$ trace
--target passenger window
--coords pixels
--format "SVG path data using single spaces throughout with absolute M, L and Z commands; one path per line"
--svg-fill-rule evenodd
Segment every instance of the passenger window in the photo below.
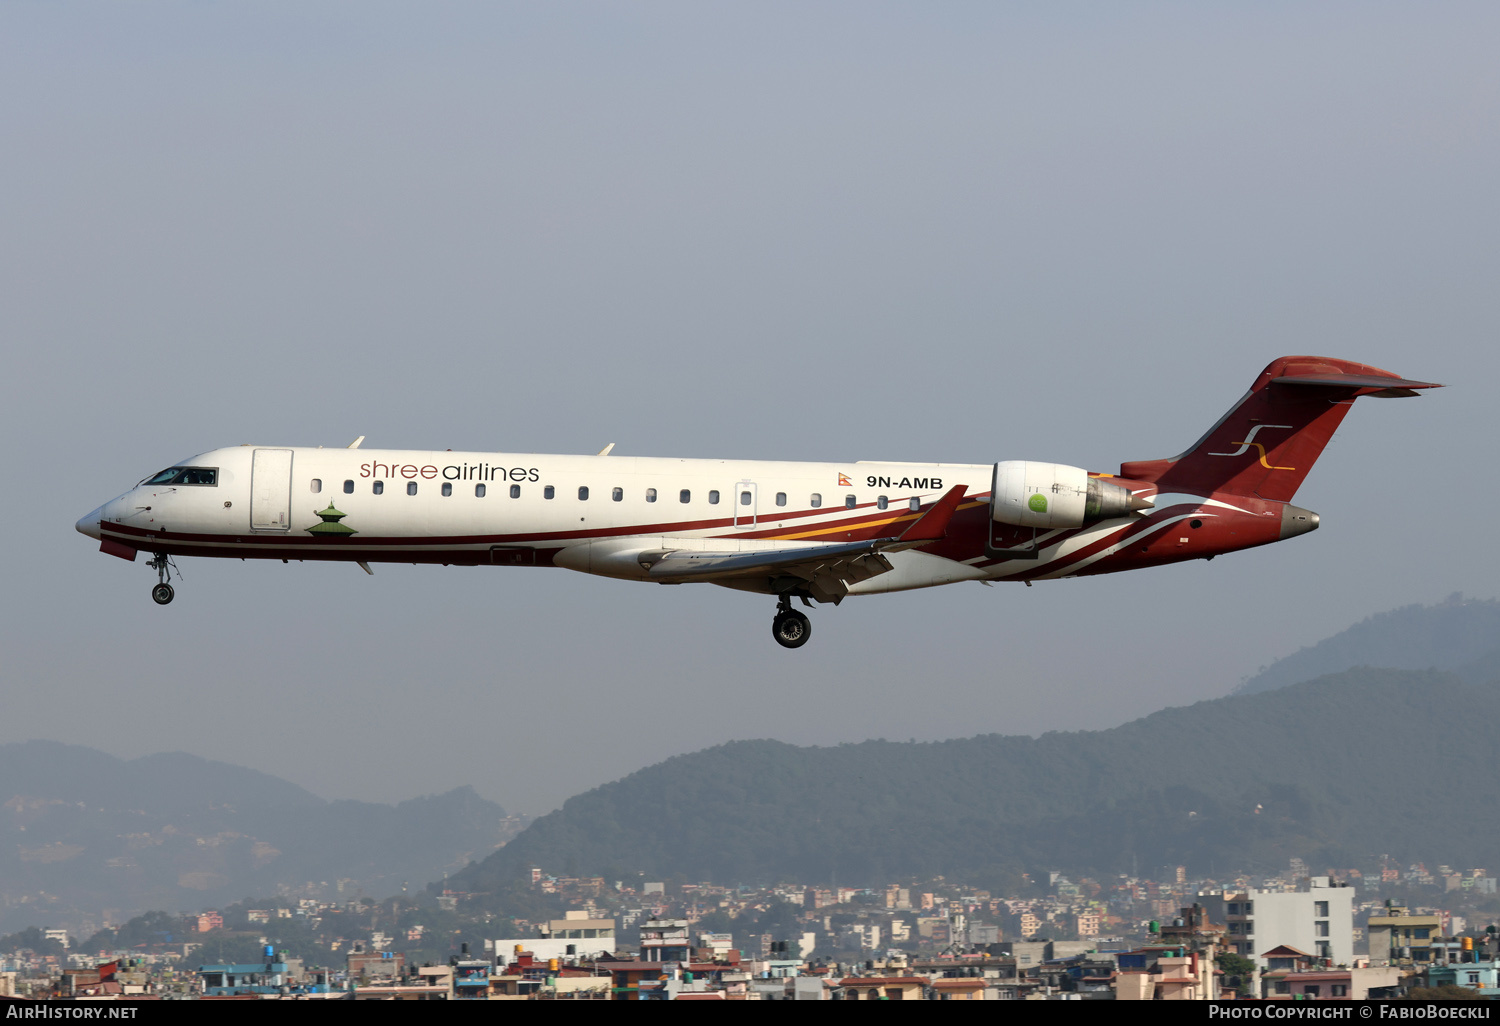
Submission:
M 912 497 L 909 501 L 909 509 L 913 512 L 918 512 L 920 509 L 920 499 L 917 497 Z
M 451 497 L 452 493 L 452 486 L 451 482 L 444 482 L 441 487 L 441 494 L 445 497 Z
M 884 510 L 888 508 L 888 496 L 880 495 L 877 500 L 877 509 Z
M 709 504 L 718 504 L 720 500 L 720 494 L 718 490 L 710 490 L 708 494 L 708 500 Z
M 312 494 L 317 494 L 321 492 L 321 479 L 315 479 L 311 479 L 310 485 Z
M 375 480 L 372 485 L 372 493 L 378 495 L 383 494 L 384 486 L 384 482 L 381 480 Z
M 551 485 L 544 486 L 544 499 L 550 500 L 554 498 L 555 494 L 555 488 Z
M 352 480 L 346 480 L 343 485 L 343 490 L 345 494 L 352 494 L 354 490 L 354 481 Z
M 623 489 L 619 487 L 615 487 L 612 491 L 612 500 L 616 502 L 622 501 L 623 497 Z
M 680 490 L 680 502 L 687 505 L 691 500 L 691 492 L 687 489 Z
M 787 497 L 785 492 L 777 492 L 775 502 L 778 507 L 784 507 L 787 503 Z
M 474 493 L 476 497 L 481 498 L 485 497 L 486 493 L 486 485 L 482 483 L 476 484 Z
M 418 492 L 418 486 L 416 481 L 410 481 L 407 486 L 407 494 L 414 497 Z
M 822 503 L 822 498 L 820 493 L 813 493 L 810 497 L 809 503 L 812 508 L 820 508 Z
M 856 499 L 855 495 L 851 494 L 846 496 L 845 501 L 845 508 L 850 509 L 854 509 L 856 505 Z
M 646 501 L 653 503 L 656 501 L 657 495 L 657 490 L 654 488 L 648 488 L 646 491 Z
M 514 499 L 519 498 L 522 490 L 518 484 L 511 484 L 509 493 L 511 498 Z
M 749 491 L 742 491 L 740 494 L 740 505 L 745 506 L 751 505 L 752 501 L 752 493 Z
M 589 497 L 589 490 L 587 486 L 580 486 L 578 490 L 578 497 L 580 501 L 586 501 Z

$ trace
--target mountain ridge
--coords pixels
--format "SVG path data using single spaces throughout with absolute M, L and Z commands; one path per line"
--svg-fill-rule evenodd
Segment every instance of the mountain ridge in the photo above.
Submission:
M 1230 695 L 1251 694 L 1274 689 L 1360 666 L 1416 670 L 1435 669 L 1454 671 L 1474 683 L 1484 683 L 1500 674 L 1500 601 L 1467 598 L 1461 593 L 1454 593 L 1435 605 L 1414 604 L 1376 613 L 1319 642 L 1275 661 L 1231 690 Z
M 1282 865 L 1288 854 L 1353 863 L 1372 852 L 1412 852 L 1457 863 L 1478 859 L 1500 839 L 1500 828 L 1456 811 L 1500 798 L 1500 785 L 1487 782 L 1500 763 L 1500 729 L 1484 716 L 1453 715 L 1453 709 L 1487 708 L 1497 692 L 1439 670 L 1356 669 L 1268 692 L 1225 697 L 1158 711 L 1106 731 L 1051 732 L 1040 737 L 989 735 L 938 742 L 871 741 L 819 749 L 768 741 L 738 741 L 667 760 L 571 799 L 484 861 L 455 875 L 448 887 L 496 893 L 535 864 L 569 875 L 646 873 L 649 877 L 763 884 L 783 880 L 874 884 L 908 876 L 997 880 L 1043 866 L 1079 872 L 1128 872 L 1133 865 L 1190 864 L 1191 870 Z M 1453 773 L 1458 752 L 1467 790 L 1463 799 L 1434 800 L 1427 773 L 1392 772 L 1387 749 L 1394 734 L 1401 749 L 1433 754 L 1432 775 Z
M 182 753 L 159 753 L 129 760 L 65 742 L 36 740 L 0 745 L 0 932 L 28 923 L 44 912 L 51 917 L 97 915 L 99 909 L 185 909 L 227 904 L 250 895 L 363 893 L 378 898 L 431 880 L 486 856 L 523 824 L 467 786 L 390 805 L 347 800 L 327 801 L 292 783 L 263 772 Z

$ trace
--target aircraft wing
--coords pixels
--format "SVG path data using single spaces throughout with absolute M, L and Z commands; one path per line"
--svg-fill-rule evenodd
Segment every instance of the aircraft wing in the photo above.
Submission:
M 945 537 L 947 526 L 968 485 L 955 486 L 899 536 L 834 543 L 812 543 L 758 551 L 723 551 L 667 550 L 644 557 L 650 578 L 669 581 L 712 580 L 766 576 L 801 578 L 818 598 L 835 602 L 847 593 L 848 586 L 893 569 L 884 553 L 913 548 Z

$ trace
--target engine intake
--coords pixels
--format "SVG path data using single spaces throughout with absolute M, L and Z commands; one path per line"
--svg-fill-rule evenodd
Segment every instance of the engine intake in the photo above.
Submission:
M 1005 461 L 996 464 L 992 481 L 991 517 L 994 521 L 1018 526 L 1049 529 L 1076 528 L 1101 521 L 1129 516 L 1137 511 L 1151 508 L 1153 504 L 1117 484 L 1089 475 L 1084 469 L 1065 465 L 1025 461 Z

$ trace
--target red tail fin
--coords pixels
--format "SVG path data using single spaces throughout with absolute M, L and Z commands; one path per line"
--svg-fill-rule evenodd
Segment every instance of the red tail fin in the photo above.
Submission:
M 1121 464 L 1120 476 L 1155 483 L 1161 491 L 1184 490 L 1202 494 L 1218 491 L 1289 502 L 1357 396 L 1395 397 L 1416 395 L 1415 389 L 1442 387 L 1431 383 L 1407 380 L 1368 365 L 1324 357 L 1290 356 L 1276 359 L 1257 377 L 1249 392 L 1188 451 L 1170 460 L 1139 461 Z

